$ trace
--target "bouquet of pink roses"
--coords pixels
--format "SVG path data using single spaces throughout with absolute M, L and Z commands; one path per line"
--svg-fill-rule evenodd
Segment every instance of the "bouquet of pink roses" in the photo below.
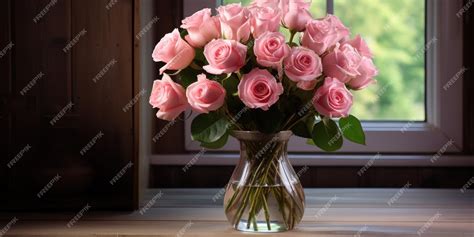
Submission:
M 360 90 L 375 82 L 374 78 L 377 74 L 370 51 L 365 41 L 358 35 L 351 39 L 349 30 L 334 14 L 315 20 L 309 12 L 310 0 L 255 0 L 247 8 L 239 4 L 230 4 L 217 8 L 217 16 L 212 16 L 211 9 L 203 9 L 184 19 L 180 29 L 176 29 L 162 38 L 153 51 L 153 61 L 165 63 L 160 69 L 163 78 L 154 82 L 150 102 L 153 107 L 158 109 L 157 118 L 172 121 L 189 108 L 199 114 L 192 122 L 191 128 L 192 138 L 206 148 L 219 148 L 225 145 L 229 136 L 238 131 L 257 131 L 263 134 L 274 134 L 290 130 L 297 136 L 310 139 L 308 143 L 317 146 L 326 151 L 335 151 L 342 146 L 343 138 L 365 145 L 365 136 L 359 120 L 349 113 L 354 100 L 350 90 Z M 302 217 L 301 206 L 294 209 L 294 199 L 287 199 L 288 195 L 272 191 L 253 190 L 256 185 L 261 185 L 279 174 L 277 169 L 263 168 L 279 165 L 270 158 L 266 164 L 257 166 L 251 172 L 256 173 L 253 179 L 247 182 L 248 189 L 232 190 L 233 195 L 226 207 L 232 209 L 236 199 L 244 203 L 232 214 L 237 216 L 233 224 L 237 227 L 245 210 L 249 213 L 247 230 L 254 221 L 254 229 L 258 227 L 256 214 L 263 208 L 266 217 L 271 218 L 266 206 L 268 195 L 273 192 L 282 212 L 295 210 L 284 215 L 283 220 L 288 230 Z M 256 152 L 266 143 L 262 143 L 246 156 L 255 156 L 263 160 L 266 152 Z M 266 219 L 267 230 L 271 229 L 270 220 Z
M 266 0 L 254 1 L 249 7 L 244 7 L 239 4 L 231 4 L 219 7 L 217 16 L 211 16 L 211 9 L 204 9 L 183 20 L 180 30 L 176 29 L 163 37 L 156 46 L 152 56 L 154 61 L 166 63 L 160 68 L 163 78 L 154 82 L 150 103 L 154 107 L 159 109 L 157 117 L 168 121 L 173 120 L 184 111 L 189 108 L 200 114 L 192 122 L 192 137 L 205 147 L 218 148 L 225 145 L 230 130 L 249 130 L 270 133 L 291 129 L 295 135 L 311 139 L 314 144 L 327 151 L 337 150 L 342 145 L 342 141 L 329 143 L 329 140 L 341 132 L 347 139 L 359 143 L 365 143 L 364 135 L 358 119 L 348 114 L 354 101 L 350 90 L 360 90 L 373 83 L 377 72 L 372 60 L 372 55 L 365 41 L 359 36 L 349 40 L 350 31 L 335 15 L 329 15 L 321 19 L 313 19 L 308 11 L 309 2 L 301 0 L 290 1 Z M 291 36 L 288 41 L 280 31 L 280 26 L 288 30 Z M 339 125 L 347 129 L 339 129 L 333 118 L 339 118 Z M 241 114 L 242 109 L 248 109 Z

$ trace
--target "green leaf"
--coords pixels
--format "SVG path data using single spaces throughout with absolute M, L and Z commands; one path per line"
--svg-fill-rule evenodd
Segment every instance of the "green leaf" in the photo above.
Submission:
M 193 140 L 205 143 L 211 143 L 215 142 L 225 135 L 229 126 L 230 126 L 228 122 L 225 118 L 220 116 L 216 112 L 212 112 L 208 114 L 201 114 L 196 117 L 192 122 L 191 127 L 191 134 Z
M 186 29 L 182 29 L 180 32 L 180 37 L 184 39 L 185 36 L 188 35 L 188 31 Z
M 299 45 L 297 43 L 293 42 L 287 44 L 291 47 L 296 47 Z
M 298 123 L 294 126 L 292 130 L 295 135 L 305 138 L 308 138 L 309 145 L 315 145 L 313 141 L 312 143 L 312 132 L 316 121 L 316 117 L 314 116 L 309 116 L 304 120 Z
M 198 61 L 200 66 L 206 65 L 208 64 L 207 60 L 204 55 L 204 49 L 202 48 L 196 48 L 195 51 L 195 61 Z
M 184 88 L 186 88 L 193 83 L 197 81 L 197 77 L 198 71 L 195 70 L 190 67 L 188 67 L 180 71 L 179 76 L 181 84 Z
M 320 148 L 325 151 L 335 151 L 341 148 L 343 143 L 342 134 L 341 134 L 337 125 L 334 121 L 329 119 L 325 121 L 327 122 L 322 121 L 316 124 L 313 129 L 312 134 L 312 139 L 315 144 Z
M 227 143 L 229 135 L 227 134 L 229 133 L 225 133 L 223 136 L 216 141 L 212 143 L 207 143 L 203 142 L 201 143 L 201 147 L 207 148 L 210 149 L 219 149 L 223 147 Z
M 226 90 L 227 94 L 227 96 L 231 96 L 238 91 L 238 84 L 241 82 L 235 74 L 233 74 L 228 77 L 224 78 L 222 81 L 223 86 Z
M 339 125 L 345 138 L 353 142 L 364 145 L 366 144 L 365 140 L 365 136 L 361 123 L 355 116 L 349 115 L 349 116 L 345 118 L 341 118 L 339 121 Z
M 305 122 L 304 121 L 300 121 L 291 129 L 293 133 L 297 136 L 305 138 L 310 138 L 312 137 L 310 132 L 307 127 Z

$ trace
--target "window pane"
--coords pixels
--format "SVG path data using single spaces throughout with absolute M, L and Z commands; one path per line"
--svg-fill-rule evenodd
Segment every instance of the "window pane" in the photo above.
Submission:
M 425 0 L 398 0 L 394 1 L 380 0 L 334 0 L 335 8 L 335 13 L 351 30 L 352 34 L 361 34 L 367 41 L 375 56 L 375 62 L 379 70 L 378 83 L 366 90 L 354 92 L 355 98 L 353 113 L 363 120 L 402 120 L 421 121 L 425 120 L 425 64 L 424 51 L 432 49 L 428 40 L 425 48 Z
M 241 4 L 245 6 L 249 5 L 249 3 L 253 0 L 224 0 L 222 1 L 223 3 L 224 4 L 237 3 L 241 2 L 239 3 L 243 3 Z
M 353 92 L 355 101 L 352 113 L 363 120 L 392 120 L 425 121 L 425 59 L 424 55 L 425 49 L 430 50 L 430 42 L 428 41 L 425 48 L 425 0 L 399 0 L 395 1 L 377 0 L 334 0 L 335 14 L 350 28 L 354 35 L 361 34 L 368 43 L 375 57 L 375 63 L 379 70 L 378 83 L 363 91 Z M 314 18 L 320 18 L 326 16 L 326 0 L 313 0 L 310 10 Z M 247 6 L 252 0 L 223 0 L 224 4 L 239 2 Z M 289 37 L 288 30 L 281 30 L 282 33 Z

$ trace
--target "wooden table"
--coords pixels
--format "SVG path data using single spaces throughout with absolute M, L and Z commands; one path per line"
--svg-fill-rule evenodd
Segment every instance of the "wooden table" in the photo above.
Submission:
M 266 234 L 265 236 L 429 236 L 451 237 L 462 236 L 474 236 L 474 192 L 469 190 L 462 192 L 458 190 L 409 189 L 306 189 L 307 205 L 303 221 L 294 231 L 275 234 Z M 67 237 L 84 236 L 207 236 L 227 237 L 256 235 L 234 231 L 226 221 L 222 207 L 221 189 L 164 189 L 162 190 L 150 190 L 142 204 L 149 206 L 132 213 L 94 212 L 92 207 L 85 207 L 81 217 L 78 213 L 43 214 L 39 213 L 1 213 L 0 218 L 0 235 L 10 221 L 10 229 L 4 232 L 5 236 L 63 236 Z M 77 215 L 76 221 L 70 221 Z

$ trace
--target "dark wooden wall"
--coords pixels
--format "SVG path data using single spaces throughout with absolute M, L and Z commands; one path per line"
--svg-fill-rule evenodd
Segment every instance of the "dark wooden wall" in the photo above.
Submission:
M 472 42 L 474 42 L 474 9 L 471 8 L 469 11 L 464 14 L 464 62 L 465 66 L 468 70 L 464 73 L 464 109 L 465 113 L 464 120 L 464 126 L 465 146 L 468 152 L 472 154 L 474 153 L 474 97 L 473 93 L 474 89 L 474 46 Z M 465 4 L 467 4 L 472 1 L 468 0 L 464 0 Z
M 52 0 L 3 0 L 0 9 L 0 49 L 12 41 L 15 45 L 0 61 L 0 126 L 1 164 L 0 169 L 1 209 L 64 209 L 81 210 L 87 203 L 94 209 L 132 209 L 136 203 L 134 188 L 137 179 L 133 174 L 137 163 L 134 142 L 134 107 L 125 113 L 122 109 L 135 96 L 134 79 L 134 0 L 120 0 L 108 10 L 109 0 L 60 0 L 53 4 L 40 20 L 35 23 L 34 19 Z M 32 147 L 10 169 L 6 165 L 28 144 Z M 69 103 L 74 105 L 53 125 L 49 122 Z M 40 199 L 36 195 L 57 175 L 61 176 Z M 116 61 L 95 83 L 92 79 L 112 60 Z M 43 74 L 24 95 L 19 92 L 39 74 Z M 96 136 L 96 143 L 83 155 L 79 152 Z M 113 185 L 109 182 L 125 167 L 125 173 Z M 75 38 L 79 39 L 69 50 L 62 51 Z

